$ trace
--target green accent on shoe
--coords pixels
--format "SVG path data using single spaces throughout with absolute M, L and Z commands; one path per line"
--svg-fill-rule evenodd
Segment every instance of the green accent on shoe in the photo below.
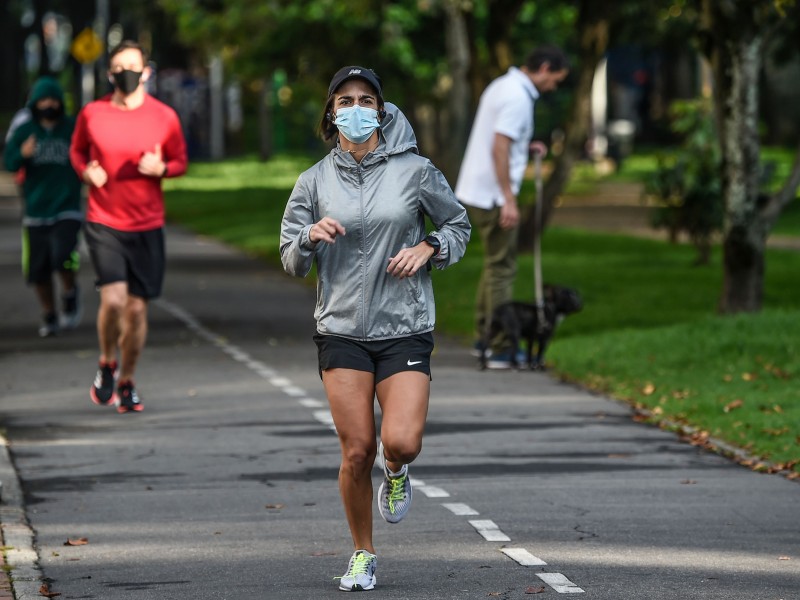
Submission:
M 407 473 L 397 477 L 389 478 L 391 488 L 389 492 L 389 500 L 388 498 L 389 509 L 392 514 L 396 514 L 395 505 L 396 502 L 401 502 L 405 500 L 405 484 L 407 476 Z

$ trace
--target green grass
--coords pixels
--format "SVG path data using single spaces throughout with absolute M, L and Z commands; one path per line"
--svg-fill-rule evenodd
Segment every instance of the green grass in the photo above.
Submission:
M 628 329 L 606 332 L 601 335 L 573 335 L 554 344 L 550 358 L 562 376 L 596 390 L 650 409 L 660 418 L 665 416 L 675 422 L 688 424 L 777 463 L 789 463 L 800 459 L 800 387 L 797 383 L 800 372 L 800 342 L 796 334 L 800 310 L 771 310 L 755 315 L 730 317 L 710 316 L 687 323 L 650 329 Z
M 166 203 L 168 219 L 177 221 L 198 233 L 211 236 L 242 249 L 250 254 L 278 262 L 279 228 L 285 205 L 298 174 L 313 163 L 308 157 L 282 156 L 267 162 L 254 159 L 224 161 L 219 163 L 192 163 L 188 176 L 167 181 Z
M 800 312 L 796 281 L 800 266 L 800 252 L 768 250 L 763 314 L 725 317 L 715 315 L 722 279 L 720 249 L 715 247 L 710 266 L 693 267 L 694 251 L 690 246 L 568 229 L 550 228 L 543 239 L 543 270 L 546 281 L 576 287 L 584 297 L 585 310 L 564 320 L 546 358 L 554 371 L 563 377 L 624 400 L 648 406 L 663 417 L 690 424 L 777 463 L 800 461 L 800 343 L 796 342 Z M 277 264 L 280 217 L 297 174 L 312 163 L 307 157 L 285 157 L 262 164 L 254 159 L 192 165 L 188 176 L 170 182 L 167 197 L 168 216 L 198 232 L 213 236 Z M 471 342 L 474 292 L 481 267 L 480 241 L 474 237 L 462 262 L 446 271 L 434 271 L 437 306 L 437 330 L 466 343 Z M 533 263 L 531 255 L 522 255 L 519 262 L 515 293 L 520 300 L 533 298 Z

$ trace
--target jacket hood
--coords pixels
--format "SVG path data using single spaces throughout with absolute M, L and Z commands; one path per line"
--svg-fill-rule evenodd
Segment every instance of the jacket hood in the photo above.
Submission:
M 51 77 L 45 76 L 36 80 L 29 95 L 29 99 L 27 104 L 28 108 L 33 108 L 38 101 L 44 98 L 54 98 L 60 101 L 63 106 L 64 100 L 63 95 L 63 91 L 57 80 Z
M 401 153 L 410 150 L 418 154 L 418 150 L 416 138 L 413 130 L 408 120 L 399 108 L 392 103 L 386 102 L 384 108 L 387 114 L 382 123 L 380 129 L 384 139 L 386 147 L 386 152 L 389 154 Z

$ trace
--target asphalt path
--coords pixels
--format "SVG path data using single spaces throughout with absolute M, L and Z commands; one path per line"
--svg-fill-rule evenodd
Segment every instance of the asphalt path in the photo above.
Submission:
M 0 455 L 3 500 L 0 515 L 16 598 L 36 598 L 43 582 L 62 599 L 311 599 L 340 597 L 334 577 L 343 573 L 352 549 L 337 490 L 338 448 L 316 368 L 312 320 L 314 288 L 256 260 L 172 226 L 168 228 L 168 270 L 164 297 L 151 305 L 149 337 L 136 380 L 146 408 L 143 413 L 122 415 L 89 402 L 88 391 L 96 369 L 97 349 L 93 324 L 97 301 L 88 260 L 81 274 L 86 313 L 81 328 L 45 341 L 36 336 L 38 313 L 32 291 L 25 288 L 19 273 L 18 203 L 7 191 L 0 201 L 0 418 L 8 446 Z M 756 474 L 721 457 L 680 442 L 673 434 L 633 422 L 627 406 L 556 381 L 545 373 L 478 371 L 465 349 L 438 335 L 433 365 L 432 399 L 423 453 L 410 469 L 416 484 L 413 507 L 405 521 L 392 526 L 375 517 L 378 587 L 370 595 L 383 599 L 553 598 L 572 593 L 597 600 L 724 599 L 800 599 L 800 485 L 777 476 Z

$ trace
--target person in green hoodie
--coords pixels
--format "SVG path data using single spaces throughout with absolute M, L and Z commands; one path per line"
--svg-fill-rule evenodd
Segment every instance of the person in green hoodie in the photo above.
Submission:
M 69 157 L 69 148 L 75 120 L 65 114 L 63 90 L 53 77 L 41 77 L 34 84 L 27 103 L 33 117 L 17 129 L 6 145 L 4 156 L 5 167 L 12 172 L 24 167 L 26 175 L 22 190 L 24 202 L 23 229 L 23 269 L 27 282 L 34 286 L 43 314 L 39 333 L 43 338 L 57 334 L 60 328 L 69 329 L 76 327 L 80 321 L 81 305 L 76 277 L 79 266 L 77 243 L 83 219 L 81 204 L 81 182 L 71 165 Z M 60 274 L 62 297 L 62 315 L 58 317 L 55 296 L 54 271 Z

